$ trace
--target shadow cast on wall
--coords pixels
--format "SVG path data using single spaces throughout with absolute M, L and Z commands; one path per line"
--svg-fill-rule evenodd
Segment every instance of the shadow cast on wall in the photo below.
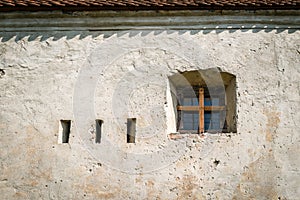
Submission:
M 284 32 L 291 34 L 297 31 L 297 29 L 283 28 L 255 28 L 249 29 L 251 28 L 244 29 L 242 28 L 238 29 L 236 28 L 220 29 L 217 27 L 214 29 L 190 30 L 134 30 L 136 29 L 130 30 L 119 30 L 106 31 L 101 30 L 71 31 L 70 30 L 64 31 L 46 31 L 36 32 L 38 31 L 33 32 L 29 31 L 30 32 L 0 32 L 0 36 L 1 42 L 6 42 L 12 39 L 17 42 L 25 38 L 28 38 L 28 41 L 33 41 L 37 40 L 41 41 L 45 41 L 51 38 L 54 42 L 64 38 L 68 40 L 78 37 L 79 39 L 83 39 L 87 37 L 95 38 L 101 36 L 104 38 L 109 38 L 113 36 L 121 37 L 128 34 L 128 37 L 134 37 L 138 35 L 144 37 L 150 34 L 155 35 L 159 35 L 163 33 L 170 34 L 168 35 L 175 34 L 181 35 L 186 34 L 195 35 L 200 33 L 203 34 L 208 34 L 212 33 L 219 34 L 226 31 L 230 33 L 234 33 L 238 31 L 245 32 L 250 32 L 255 33 L 264 32 L 268 33 L 271 32 L 275 32 L 276 34 Z

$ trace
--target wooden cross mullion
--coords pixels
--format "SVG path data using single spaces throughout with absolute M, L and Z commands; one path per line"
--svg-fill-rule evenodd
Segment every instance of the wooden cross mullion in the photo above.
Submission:
M 186 111 L 198 111 L 199 117 L 199 133 L 204 133 L 204 112 L 207 111 L 218 111 L 225 110 L 225 106 L 204 106 L 204 88 L 199 88 L 199 94 L 198 99 L 199 105 L 197 106 L 177 106 L 177 110 Z
M 204 90 L 203 88 L 199 88 L 199 102 L 198 100 L 199 104 L 199 131 L 200 133 L 204 133 Z

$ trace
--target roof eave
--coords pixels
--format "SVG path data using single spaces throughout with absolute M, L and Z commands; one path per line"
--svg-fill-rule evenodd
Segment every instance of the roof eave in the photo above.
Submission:
M 209 5 L 207 6 L 150 6 L 94 6 L 4 6 L 0 7 L 0 12 L 28 11 L 33 11 L 31 12 L 38 11 L 149 11 L 154 11 L 165 10 L 169 11 L 184 10 L 300 10 L 300 5 L 278 5 L 270 6 L 264 5 L 256 6 L 258 5 L 248 6 L 217 6 Z

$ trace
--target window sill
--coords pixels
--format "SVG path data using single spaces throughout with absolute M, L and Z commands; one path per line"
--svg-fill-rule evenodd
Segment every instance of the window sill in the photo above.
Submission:
M 206 132 L 201 134 L 189 133 L 172 133 L 168 134 L 168 138 L 172 140 L 177 140 L 186 138 L 197 139 L 205 139 L 207 137 L 221 136 L 232 137 L 230 136 L 234 135 L 238 133 L 227 132 L 229 133 L 218 132 L 220 133 L 212 133 Z

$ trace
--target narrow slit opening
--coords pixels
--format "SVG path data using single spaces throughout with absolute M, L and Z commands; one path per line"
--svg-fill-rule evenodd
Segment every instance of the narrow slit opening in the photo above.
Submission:
M 95 143 L 100 143 L 101 142 L 102 128 L 103 120 L 98 120 L 100 119 L 96 120 L 96 132 Z
M 136 118 L 128 118 L 127 121 L 127 143 L 135 143 L 136 129 Z
M 62 127 L 61 134 L 61 143 L 69 143 L 69 139 L 71 126 L 71 120 L 60 120 L 61 124 L 61 129 Z

